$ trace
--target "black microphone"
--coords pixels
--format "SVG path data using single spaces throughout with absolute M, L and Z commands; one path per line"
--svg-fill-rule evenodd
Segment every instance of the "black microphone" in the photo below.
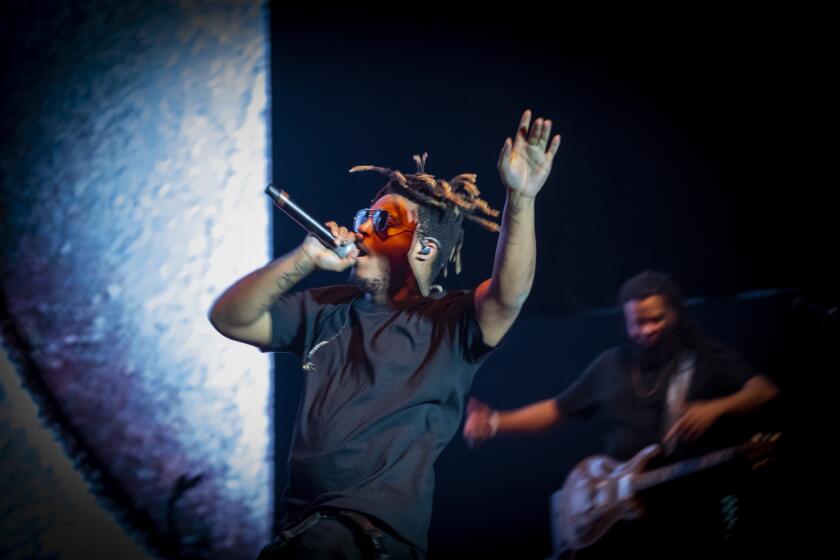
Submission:
M 354 249 L 358 249 L 360 255 L 364 254 L 363 248 L 351 242 L 338 246 L 334 244 L 335 238 L 327 228 L 312 217 L 300 207 L 290 200 L 289 194 L 269 183 L 265 189 L 265 193 L 270 197 L 276 206 L 290 217 L 295 222 L 321 242 L 324 246 L 337 254 L 340 258 L 344 258 Z

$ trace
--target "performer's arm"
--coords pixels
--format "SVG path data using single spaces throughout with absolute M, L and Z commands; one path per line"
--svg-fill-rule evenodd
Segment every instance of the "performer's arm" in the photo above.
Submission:
M 500 154 L 498 165 L 501 179 L 507 190 L 507 198 L 502 217 L 502 227 L 497 246 L 492 276 L 476 288 L 475 297 L 477 318 L 485 343 L 491 346 L 498 344 L 513 324 L 530 292 L 533 282 L 536 264 L 536 244 L 534 220 L 534 210 L 535 198 L 549 176 L 553 159 L 559 147 L 561 137 L 557 134 L 549 144 L 552 123 L 548 119 L 537 118 L 530 127 L 531 111 L 524 111 L 515 140 L 507 139 Z
M 664 441 L 675 440 L 691 441 L 696 439 L 704 433 L 722 416 L 743 414 L 756 409 L 777 397 L 779 391 L 774 382 L 764 375 L 755 375 L 746 382 L 739 391 L 731 395 L 716 399 L 689 403 L 684 413 L 665 436 Z
M 466 421 L 463 432 L 463 436 L 472 448 L 499 434 L 531 434 L 545 431 L 562 423 L 564 416 L 556 400 L 552 398 L 536 402 L 523 407 L 507 411 L 497 411 L 475 398 L 471 398 L 468 404 Z
M 358 250 L 351 251 L 349 255 L 342 259 L 311 236 L 307 236 L 306 240 L 296 249 L 238 280 L 223 293 L 213 305 L 209 313 L 209 318 L 214 327 L 226 337 L 260 347 L 267 347 L 272 339 L 272 327 L 270 309 L 273 303 L 316 268 L 337 271 L 344 270 L 352 265 L 358 255 Z M 356 234 L 330 221 L 327 225 L 335 238 L 336 245 L 358 240 Z

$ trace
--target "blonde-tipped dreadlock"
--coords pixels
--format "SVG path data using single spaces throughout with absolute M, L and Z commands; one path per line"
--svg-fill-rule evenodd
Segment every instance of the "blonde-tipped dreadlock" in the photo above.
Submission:
M 500 226 L 486 217 L 497 218 L 500 212 L 491 208 L 488 203 L 479 197 L 480 192 L 476 185 L 477 175 L 467 173 L 461 174 L 448 181 L 436 178 L 425 171 L 428 154 L 424 153 L 422 157 L 414 154 L 413 158 L 417 166 L 417 172 L 413 174 L 406 174 L 397 170 L 369 165 L 356 166 L 350 169 L 350 173 L 365 171 L 375 171 L 389 178 L 388 183 L 376 194 L 377 199 L 387 193 L 401 194 L 431 210 L 436 208 L 438 215 L 438 222 L 447 222 L 446 227 L 452 230 L 452 252 L 449 261 L 454 263 L 456 275 L 461 272 L 461 247 L 463 239 L 462 223 L 465 218 L 493 232 L 500 232 Z M 444 257 L 439 263 L 438 270 L 442 269 L 447 275 L 447 263 Z M 428 223 L 423 226 L 429 227 Z
M 456 214 L 463 212 L 465 218 L 478 223 L 488 230 L 495 232 L 500 231 L 500 226 L 494 222 L 475 215 L 479 211 L 485 215 L 494 218 L 499 216 L 500 212 L 491 208 L 488 203 L 479 197 L 480 192 L 476 185 L 477 175 L 466 173 L 457 176 L 448 181 L 436 178 L 432 175 L 425 173 L 425 165 L 429 154 L 425 153 L 421 156 L 415 154 L 413 158 L 417 165 L 417 174 L 405 174 L 399 171 L 386 168 L 368 165 L 356 166 L 350 169 L 350 173 L 365 171 L 374 171 L 384 175 L 426 203 L 432 206 L 443 208 L 449 203 Z

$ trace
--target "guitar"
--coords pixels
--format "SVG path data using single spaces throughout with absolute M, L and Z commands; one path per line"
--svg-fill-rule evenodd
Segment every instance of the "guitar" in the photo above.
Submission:
M 591 456 L 578 463 L 568 475 L 561 490 L 552 495 L 552 519 L 556 539 L 572 550 L 578 550 L 594 543 L 604 535 L 617 521 L 638 519 L 645 511 L 636 496 L 640 491 L 746 456 L 754 460 L 761 459 L 754 467 L 767 462 L 766 455 L 779 439 L 780 433 L 768 434 L 758 434 L 743 444 L 645 472 L 646 467 L 650 460 L 661 452 L 660 445 L 652 445 L 643 449 L 630 460 L 623 463 L 604 455 Z

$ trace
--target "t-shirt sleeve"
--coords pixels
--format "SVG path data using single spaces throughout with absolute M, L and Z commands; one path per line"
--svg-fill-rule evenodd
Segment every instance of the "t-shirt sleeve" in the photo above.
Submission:
M 313 321 L 311 320 L 312 308 L 311 296 L 305 291 L 285 294 L 275 301 L 270 310 L 272 332 L 270 345 L 261 349 L 266 352 L 289 352 L 301 357 L 311 335 Z
M 474 290 L 451 292 L 428 308 L 433 315 L 433 321 L 440 327 L 445 327 L 437 331 L 441 333 L 447 332 L 456 353 L 469 363 L 477 363 L 483 361 L 497 346 L 489 346 L 484 342 L 482 333 L 477 319 L 474 298 Z
M 734 393 L 741 389 L 747 381 L 758 374 L 747 362 L 742 355 L 732 348 L 719 343 L 705 359 L 709 361 L 704 365 L 708 372 L 709 379 L 705 388 L 709 395 L 703 395 L 710 398 Z
M 604 387 L 607 353 L 600 356 L 589 365 L 575 382 L 555 397 L 556 404 L 563 414 L 575 418 L 589 418 L 596 412 L 600 405 Z
M 499 347 L 504 341 L 504 337 L 499 343 L 494 346 L 490 346 L 484 342 L 483 335 L 481 328 L 478 322 L 475 301 L 475 290 L 470 290 L 465 292 L 461 304 L 462 309 L 459 320 L 462 345 L 464 349 L 464 354 L 467 360 L 471 362 L 478 362 L 483 360 L 489 356 L 492 351 Z

